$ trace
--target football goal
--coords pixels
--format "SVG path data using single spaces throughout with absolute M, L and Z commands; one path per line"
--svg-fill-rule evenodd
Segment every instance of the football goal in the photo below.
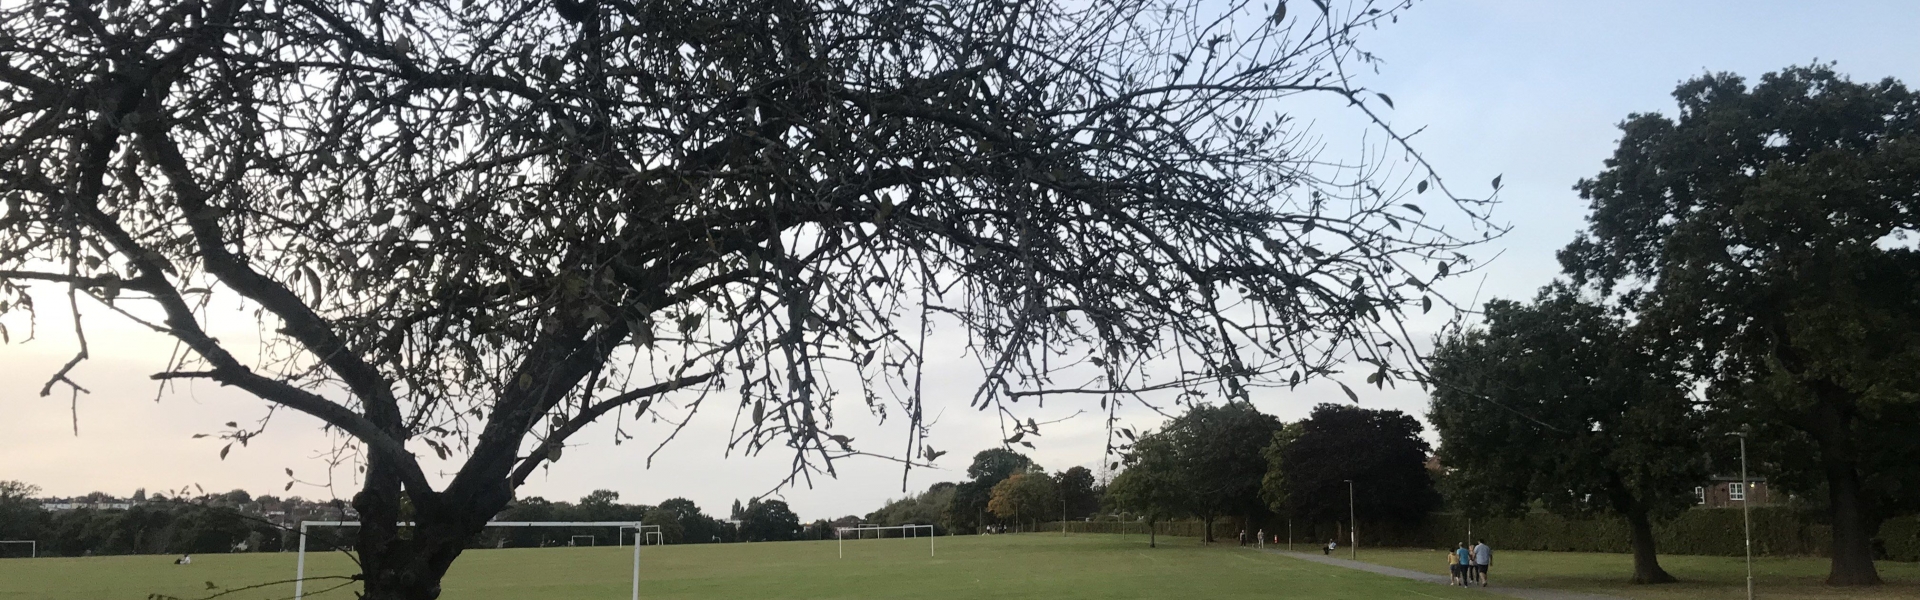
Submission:
M 933 525 L 910 525 L 892 526 L 873 526 L 865 525 L 854 527 L 836 527 L 836 535 L 838 542 L 840 558 L 844 558 L 844 542 L 848 534 L 853 534 L 856 540 L 863 539 L 864 532 L 871 531 L 875 532 L 876 537 L 885 537 L 885 531 L 900 531 L 898 537 L 905 538 L 915 538 L 920 537 L 920 531 L 925 529 L 925 537 L 929 537 L 929 555 L 934 556 L 934 543 L 935 531 Z
M 591 547 L 596 545 L 597 536 L 591 535 L 571 535 L 569 542 L 569 546 L 587 546 Z M 584 544 L 580 543 L 582 539 L 586 540 Z
M 626 525 L 619 528 L 619 536 L 617 540 L 617 545 L 623 546 L 626 539 L 626 533 L 630 530 L 634 532 L 634 539 L 637 544 L 660 545 L 664 543 L 664 538 L 659 525 Z
M 12 557 L 9 550 L 6 548 L 11 547 L 25 546 L 26 550 L 26 556 L 29 558 L 37 558 L 37 541 L 31 540 L 0 540 L 0 558 Z
M 302 521 L 300 525 L 295 584 L 293 600 L 301 600 L 303 596 L 307 551 L 308 529 L 314 527 L 360 527 L 360 521 Z M 566 528 L 589 527 L 604 527 L 637 528 L 642 525 L 637 522 L 619 521 L 559 522 L 495 521 L 486 523 L 485 527 L 559 527 Z M 640 544 L 635 544 L 632 565 L 632 575 L 631 598 L 637 600 L 639 588 Z M 404 527 L 412 527 L 411 521 L 399 524 Z M 572 536 L 576 538 L 593 536 Z

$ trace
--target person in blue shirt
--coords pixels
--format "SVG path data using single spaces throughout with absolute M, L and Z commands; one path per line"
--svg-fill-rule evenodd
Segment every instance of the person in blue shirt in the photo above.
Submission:
M 1492 549 L 1482 540 L 1477 540 L 1477 545 L 1473 548 L 1474 568 L 1478 579 L 1483 588 L 1487 586 L 1487 575 L 1492 555 Z
M 1463 572 L 1463 581 L 1467 584 L 1471 584 L 1476 571 L 1474 568 L 1470 551 L 1462 541 L 1456 548 L 1455 553 Z

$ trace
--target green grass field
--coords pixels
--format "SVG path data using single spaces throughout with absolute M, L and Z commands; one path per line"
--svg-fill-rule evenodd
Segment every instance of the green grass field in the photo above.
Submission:
M 1239 549 L 1232 545 L 1200 547 L 1191 538 L 1162 538 L 1161 548 L 1148 549 L 1140 537 L 1023 535 L 938 537 L 938 557 L 928 558 L 926 540 L 863 540 L 846 542 L 846 559 L 837 558 L 834 542 L 803 542 L 675 546 L 643 549 L 641 597 L 652 599 L 943 599 L 976 598 L 1065 600 L 1102 598 L 1203 598 L 1207 600 L 1285 597 L 1324 599 L 1430 598 L 1491 598 L 1483 593 L 1384 577 Z M 0 560 L 0 599 L 71 600 L 145 599 L 154 592 L 188 599 L 209 596 L 206 582 L 229 588 L 293 577 L 293 554 L 196 555 L 194 565 L 174 566 L 170 555 Z M 603 547 L 472 551 L 464 554 L 446 580 L 444 598 L 453 600 L 530 599 L 627 599 L 632 549 Z M 351 563 L 338 554 L 310 560 L 310 575 L 346 574 Z M 288 597 L 290 584 L 223 596 L 239 600 Z M 352 586 L 317 598 L 351 599 Z M 333 586 L 333 582 L 309 582 L 309 589 Z
M 1613 595 L 1638 600 L 1736 600 L 1745 598 L 1745 558 L 1735 557 L 1661 555 L 1660 564 L 1682 583 L 1650 586 L 1626 584 L 1631 574 L 1631 556 L 1624 554 L 1496 551 L 1490 579 L 1495 585 L 1562 589 Z M 1828 600 L 1871 600 L 1920 599 L 1920 564 L 1883 561 L 1877 565 L 1888 586 L 1866 590 L 1828 587 L 1821 583 L 1828 571 L 1827 558 L 1785 558 L 1765 557 L 1755 559 L 1756 596 L 1763 598 L 1802 598 Z M 1437 574 L 1447 573 L 1446 556 L 1437 550 L 1364 549 L 1358 554 L 1362 561 Z

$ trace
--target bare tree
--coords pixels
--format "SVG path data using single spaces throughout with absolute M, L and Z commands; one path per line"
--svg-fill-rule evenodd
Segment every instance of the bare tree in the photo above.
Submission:
M 1379 114 L 1392 100 L 1353 84 L 1347 71 L 1370 63 L 1354 34 L 1395 18 L 1406 3 L 1298 6 L 1109 0 L 1079 2 L 974 0 L 550 1 L 78 0 L 20 2 L 0 11 L 0 310 L 32 310 L 30 286 L 63 286 L 84 349 L 45 386 L 83 389 L 67 375 L 85 355 L 85 314 L 107 311 L 177 339 L 185 348 L 158 380 L 209 380 L 325 421 L 364 458 L 359 549 L 366 598 L 432 598 L 461 545 L 582 427 L 612 414 L 643 414 L 665 393 L 693 394 L 690 406 L 728 393 L 740 452 L 785 446 L 799 479 L 863 450 L 832 427 L 843 402 L 828 373 L 858 373 L 857 402 L 878 413 L 893 406 L 911 434 L 902 461 L 926 457 L 920 370 L 933 323 L 960 331 L 987 375 L 972 405 L 1002 412 L 1012 445 L 1038 425 L 1016 419 L 1015 401 L 1044 394 L 1092 394 L 1108 414 L 1141 389 L 1245 394 L 1252 385 L 1293 384 L 1365 360 L 1379 383 L 1413 364 L 1402 314 L 1432 308 L 1426 285 L 1467 268 L 1459 249 L 1492 233 L 1486 201 L 1456 197 Z M 1280 105 L 1302 93 L 1347 101 L 1382 137 L 1360 161 L 1332 161 Z M 209 334 L 208 303 L 230 296 L 258 310 L 264 345 L 240 354 Z M 1430 222 L 1414 194 L 1432 187 L 1448 222 L 1477 235 L 1455 235 Z M 436 482 L 413 452 L 465 458 L 457 472 Z M 1063 369 L 1100 374 L 1088 381 L 1054 384 Z M 403 496 L 418 528 L 397 535 Z M 223 435 L 243 442 L 260 431 L 231 425 Z

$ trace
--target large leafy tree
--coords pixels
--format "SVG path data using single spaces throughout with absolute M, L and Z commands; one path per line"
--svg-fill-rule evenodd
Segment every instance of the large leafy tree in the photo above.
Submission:
M 1183 487 L 1183 475 L 1174 447 L 1163 433 L 1151 433 L 1140 436 L 1128 449 L 1123 457 L 1124 468 L 1107 487 L 1105 502 L 1115 509 L 1136 514 L 1148 523 L 1150 547 L 1157 547 L 1157 522 L 1182 515 L 1188 504 L 1188 493 Z
M 1056 488 L 1064 504 L 1064 519 L 1086 519 L 1099 509 L 1100 498 L 1095 487 L 1095 477 L 1091 470 L 1081 466 L 1076 466 L 1053 475 Z
M 1172 444 L 1180 466 L 1181 485 L 1187 493 L 1185 511 L 1201 519 L 1204 525 L 1204 539 L 1211 543 L 1213 522 L 1223 516 L 1241 516 L 1251 523 L 1257 513 L 1265 512 L 1266 504 L 1261 497 L 1261 483 L 1269 465 L 1262 451 L 1282 425 L 1277 418 L 1260 412 L 1247 402 L 1228 402 L 1219 405 L 1195 404 L 1185 413 L 1169 421 L 1162 432 Z
M 1854 83 L 1821 65 L 1767 74 L 1751 89 L 1740 76 L 1706 75 L 1678 86 L 1679 115 L 1634 114 L 1623 124 L 1620 145 L 1601 173 L 1576 187 L 1592 205 L 1588 231 L 1561 254 L 1575 280 L 1622 294 L 1652 330 L 1670 334 L 1674 347 L 1684 349 L 1725 431 L 1749 423 L 1758 455 L 1771 458 L 1777 482 L 1825 494 L 1834 528 L 1829 584 L 1878 584 L 1871 541 L 1883 516 L 1920 501 L 1912 476 L 1920 438 L 1912 434 L 1920 400 L 1920 288 L 1920 256 L 1909 240 L 1920 224 L 1920 99 L 1897 81 Z
M 968 480 L 957 485 L 952 500 L 945 510 L 945 521 L 948 528 L 955 531 L 976 531 L 992 515 L 989 509 L 994 487 L 1001 482 L 1015 474 L 1039 469 L 1038 465 L 1025 455 L 1006 448 L 990 448 L 975 454 L 967 470 Z
M 752 499 L 745 507 L 739 526 L 739 536 L 742 541 L 760 542 L 765 541 L 786 541 L 797 539 L 802 529 L 798 516 L 790 510 L 786 502 L 779 500 Z
M 1352 510 L 1358 518 L 1373 522 L 1415 523 L 1440 505 L 1440 498 L 1425 464 L 1431 448 L 1420 435 L 1424 427 L 1411 416 L 1396 410 L 1376 410 L 1336 404 L 1319 404 L 1306 419 L 1277 431 L 1264 455 L 1279 459 L 1269 463 L 1271 487 L 1264 491 L 1268 499 L 1279 501 L 1276 510 L 1312 523 L 1347 522 L 1349 515 L 1349 483 L 1353 482 Z
M 992 487 L 988 510 L 998 517 L 1018 523 L 1025 522 L 1031 525 L 1058 513 L 1058 492 L 1052 480 L 1044 472 L 1036 471 L 1016 473 Z
M 532 474 L 556 459 L 586 425 L 628 413 L 683 420 L 722 389 L 743 425 L 733 442 L 743 453 L 783 447 L 794 455 L 791 482 L 864 450 L 833 428 L 846 407 L 894 417 L 914 436 L 905 454 L 927 457 L 919 369 L 933 322 L 965 333 L 985 363 L 985 383 L 970 402 L 1015 422 L 1014 400 L 1065 392 L 1099 394 L 1114 411 L 1121 395 L 1147 387 L 1205 389 L 1245 398 L 1247 387 L 1321 375 L 1353 358 L 1406 366 L 1411 340 L 1394 324 L 1406 308 L 1431 306 L 1425 287 L 1462 267 L 1456 251 L 1481 235 L 1453 236 L 1424 220 L 1426 209 L 1459 208 L 1473 226 L 1484 225 L 1485 203 L 1449 194 L 1414 152 L 1381 152 L 1351 163 L 1331 162 L 1286 113 L 1285 99 L 1322 93 L 1386 129 L 1378 114 L 1392 105 L 1346 78 L 1372 56 L 1356 47 L 1355 34 L 1396 18 L 1405 3 L 1164 4 L 1144 0 L 1013 3 L 977 0 L 387 2 L 382 0 L 28 2 L 0 6 L 0 313 L 27 311 L 56 292 L 73 313 L 81 349 L 42 392 L 64 389 L 79 400 L 73 367 L 87 356 L 87 322 L 94 317 L 124 318 L 180 342 L 158 378 L 242 389 L 273 407 L 318 418 L 366 468 L 353 502 L 364 523 L 357 544 L 366 598 L 430 599 L 461 550 Z M 235 315 L 258 315 L 259 342 L 221 340 L 213 332 Z M 1145 363 L 1178 355 L 1181 379 L 1147 381 Z M 1097 374 L 1085 385 L 1051 389 L 1048 375 L 1071 367 Z M 827 372 L 843 364 L 867 389 L 836 395 Z M 222 437 L 244 443 L 260 428 L 231 426 Z M 1084 361 L 1054 358 L 1064 344 L 1086 349 Z M 1447 196 L 1423 205 L 1409 195 L 1432 187 Z M 400 532 L 403 501 L 412 507 L 412 533 Z M 1371 156 L 1413 157 L 1399 169 Z M 664 414 L 661 395 L 685 391 Z
M 1629 524 L 1634 561 L 1633 583 L 1662 583 L 1676 581 L 1658 565 L 1653 529 L 1654 522 L 1675 515 L 1692 504 L 1692 489 L 1707 477 L 1700 415 L 1689 396 L 1678 365 L 1606 307 L 1582 300 L 1569 286 L 1547 287 L 1530 305 L 1500 299 L 1486 304 L 1483 325 L 1445 337 L 1429 360 L 1433 389 L 1429 418 L 1440 437 L 1439 459 L 1449 470 L 1446 480 L 1455 507 L 1473 516 L 1518 514 L 1536 506 L 1567 515 L 1605 512 L 1623 516 Z

